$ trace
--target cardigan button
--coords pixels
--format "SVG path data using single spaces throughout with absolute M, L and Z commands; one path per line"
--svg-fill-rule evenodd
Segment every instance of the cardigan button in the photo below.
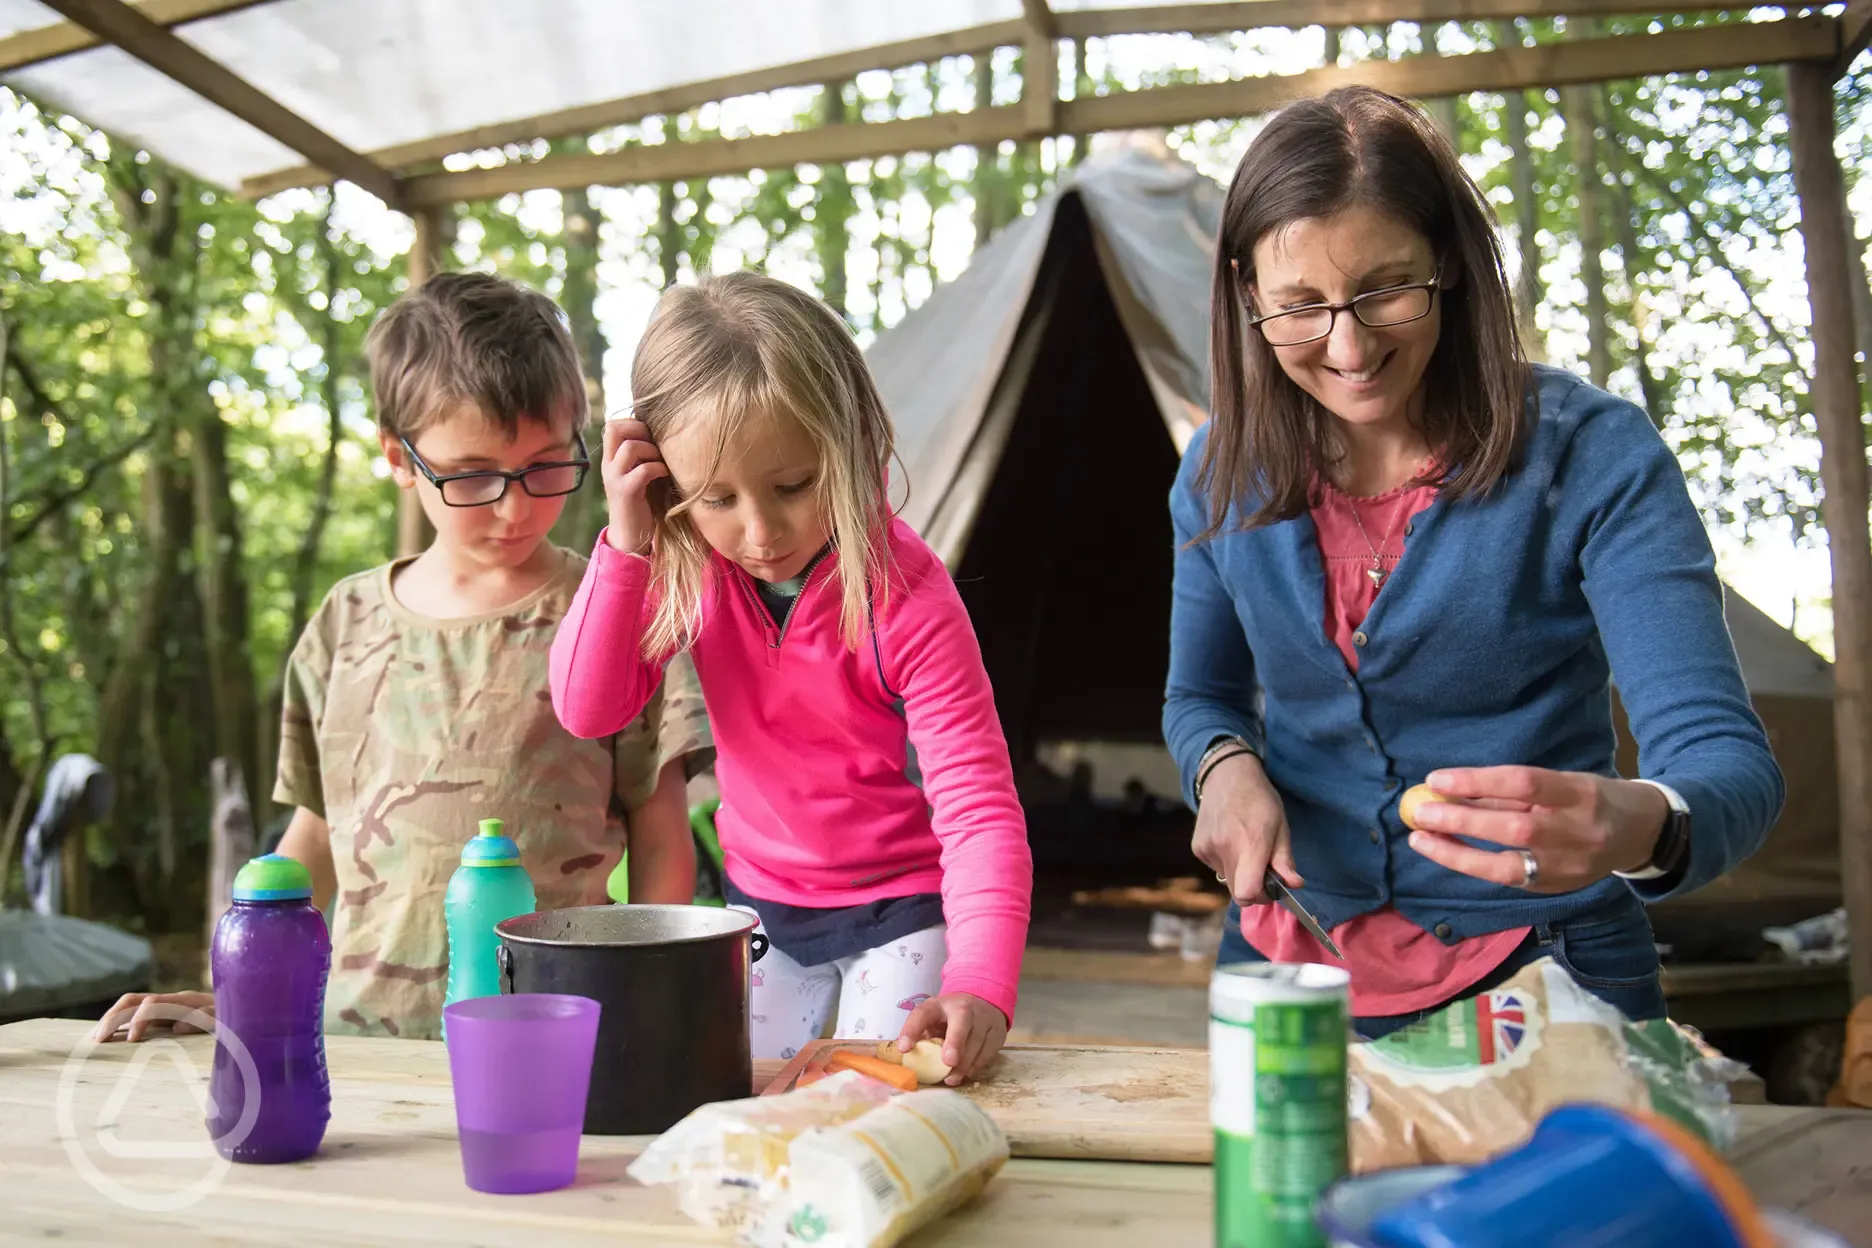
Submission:
M 1434 929 L 1434 933 L 1439 939 L 1448 940 L 1452 937 L 1452 928 L 1446 923 L 1438 923 Z
M 1408 537 L 1412 535 L 1414 531 L 1414 521 L 1407 521 L 1404 527 L 1403 532 L 1404 536 Z
M 1382 832 L 1377 828 L 1373 828 L 1369 830 L 1369 839 L 1374 845 L 1382 843 Z
M 1366 646 L 1368 641 L 1368 637 L 1366 633 L 1361 630 L 1354 633 L 1353 638 L 1355 646 L 1360 647 Z

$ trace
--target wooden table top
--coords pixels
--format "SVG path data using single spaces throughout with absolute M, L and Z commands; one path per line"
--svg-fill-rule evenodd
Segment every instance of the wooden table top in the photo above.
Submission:
M 290 1166 L 231 1166 L 218 1163 L 198 1132 L 213 1041 L 199 1036 L 139 1045 L 86 1046 L 87 1023 L 33 1019 L 0 1030 L 0 1241 L 137 1244 L 196 1240 L 249 1244 L 367 1244 L 470 1242 L 483 1245 L 723 1243 L 725 1238 L 680 1214 L 668 1190 L 637 1186 L 623 1171 L 646 1141 L 635 1137 L 584 1137 L 577 1183 L 556 1193 L 504 1197 L 472 1192 L 462 1182 L 445 1051 L 440 1044 L 335 1036 L 326 1040 L 334 1090 L 332 1120 L 318 1157 Z M 1089 1248 L 1147 1243 L 1159 1248 L 1211 1243 L 1211 1171 L 1207 1166 L 1015 1159 L 981 1199 L 916 1236 L 915 1245 L 1023 1246 L 1058 1243 Z M 1738 1165 L 1764 1199 L 1872 1237 L 1872 1175 L 1854 1176 L 1872 1154 L 1872 1114 L 1744 1106 Z M 777 1065 L 768 1063 L 756 1079 L 771 1078 Z M 182 1204 L 197 1186 L 207 1194 Z

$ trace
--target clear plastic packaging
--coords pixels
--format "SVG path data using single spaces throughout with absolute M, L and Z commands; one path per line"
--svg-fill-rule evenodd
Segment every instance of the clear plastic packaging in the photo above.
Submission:
M 1349 1056 L 1349 1142 L 1354 1172 L 1417 1164 L 1474 1164 L 1521 1145 L 1548 1111 L 1568 1102 L 1587 1101 L 1662 1115 L 1682 1125 L 1722 1152 L 1731 1145 L 1736 1127 L 1728 1086 L 1747 1069 L 1704 1045 L 1695 1034 L 1663 1020 L 1634 1023 L 1583 988 L 1550 959 L 1542 959 L 1497 987 L 1447 1007 L 1421 1022 L 1379 1040 L 1352 1045 Z
M 853 1072 L 839 1072 L 785 1094 L 703 1106 L 656 1140 L 629 1167 L 630 1176 L 646 1185 L 675 1184 L 681 1209 L 700 1223 L 729 1231 L 758 1248 L 885 1248 L 980 1192 L 1009 1156 L 1006 1138 L 985 1112 L 961 1094 L 935 1089 L 893 1096 L 891 1088 Z

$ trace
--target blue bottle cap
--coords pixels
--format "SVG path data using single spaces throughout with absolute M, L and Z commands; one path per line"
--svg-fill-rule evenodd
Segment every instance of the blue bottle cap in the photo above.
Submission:
M 266 854 L 252 859 L 239 870 L 232 885 L 232 899 L 236 901 L 277 901 L 309 899 L 313 893 L 309 871 L 303 864 L 292 858 L 277 854 Z
M 478 834 L 464 846 L 460 862 L 463 866 L 482 867 L 516 866 L 520 864 L 519 851 L 515 840 L 503 834 L 503 823 L 500 819 L 489 818 L 480 821 Z

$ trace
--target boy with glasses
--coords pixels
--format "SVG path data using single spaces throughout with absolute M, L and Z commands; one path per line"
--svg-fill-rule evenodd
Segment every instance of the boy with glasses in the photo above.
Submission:
M 443 892 L 480 817 L 500 817 L 518 843 L 541 909 L 606 903 L 608 878 L 628 844 L 631 901 L 681 903 L 693 899 L 696 866 L 684 795 L 686 772 L 706 763 L 713 749 L 692 667 L 674 664 L 644 713 L 613 737 L 582 741 L 560 727 L 549 699 L 548 651 L 588 561 L 547 541 L 548 532 L 587 473 L 587 389 L 561 310 L 545 297 L 489 275 L 441 274 L 387 308 L 367 339 L 381 445 L 398 486 L 415 490 L 437 536 L 423 554 L 346 578 L 333 587 L 294 648 L 288 672 L 275 800 L 298 808 L 277 851 L 305 862 L 332 927 L 334 952 L 324 1019 L 327 1031 L 437 1039 L 448 971 Z M 145 997 L 120 1000 L 98 1029 L 108 1036 Z M 155 999 L 212 1008 L 204 993 Z M 130 1039 L 140 1038 L 147 1020 L 130 1014 Z

